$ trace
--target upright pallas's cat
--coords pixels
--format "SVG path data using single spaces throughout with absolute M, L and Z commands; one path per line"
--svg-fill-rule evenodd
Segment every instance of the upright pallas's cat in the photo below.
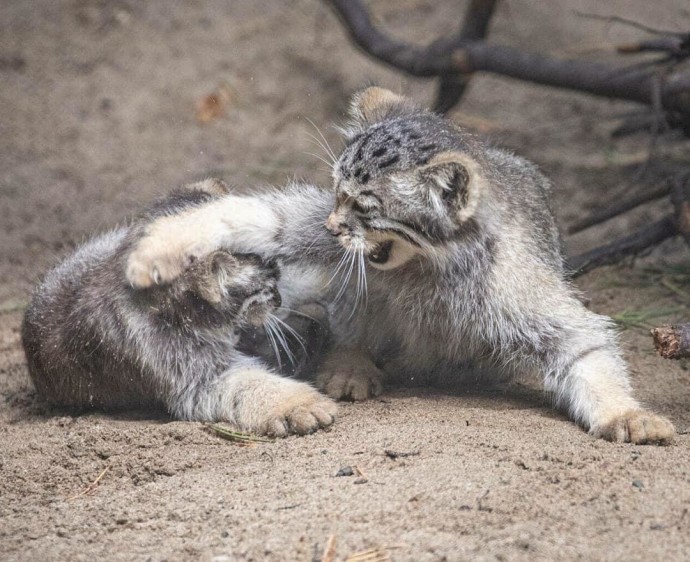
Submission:
M 34 293 L 24 319 L 22 337 L 30 374 L 40 395 L 52 404 L 79 409 L 104 409 L 165 408 L 175 419 L 230 422 L 244 430 L 271 435 L 302 434 L 332 424 L 336 405 L 307 384 L 277 375 L 262 360 L 237 350 L 245 330 L 274 321 L 272 314 L 280 303 L 278 266 L 251 254 L 233 254 L 220 250 L 204 255 L 169 285 L 134 290 L 125 278 L 125 258 L 142 233 L 147 222 L 198 207 L 227 193 L 222 182 L 207 179 L 168 196 L 128 227 L 120 228 L 92 239 L 50 272 Z
M 333 168 L 334 192 L 327 193 L 308 185 L 291 186 L 283 191 L 247 198 L 231 196 L 179 215 L 154 221 L 129 258 L 127 276 L 134 285 L 143 287 L 178 276 L 192 257 L 203 255 L 221 246 L 330 264 L 333 270 L 343 263 L 365 263 L 369 303 L 352 314 L 358 293 L 363 293 L 363 282 L 350 279 L 344 299 L 333 298 L 331 324 L 341 344 L 357 347 L 373 359 L 373 363 L 357 357 L 359 369 L 342 370 L 338 361 L 327 361 L 321 384 L 334 397 L 346 396 L 354 386 L 376 389 L 380 374 L 424 380 L 429 372 L 459 378 L 471 367 L 472 376 L 537 371 L 555 402 L 594 435 L 615 441 L 668 442 L 675 432 L 669 420 L 643 409 L 632 396 L 627 371 L 610 320 L 584 308 L 565 277 L 558 235 L 549 206 L 550 183 L 530 162 L 488 145 L 448 121 L 387 90 L 372 87 L 356 95 L 352 104 L 352 122 L 346 135 L 347 146 Z

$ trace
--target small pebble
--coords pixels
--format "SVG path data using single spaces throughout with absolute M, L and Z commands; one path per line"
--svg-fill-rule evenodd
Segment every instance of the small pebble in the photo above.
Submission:
M 337 477 L 350 476 L 354 475 L 354 472 L 351 466 L 347 466 L 340 468 L 340 469 L 336 474 L 335 476 Z
M 632 486 L 640 490 L 641 490 L 645 488 L 644 483 L 640 480 L 635 480 L 632 482 Z
M 354 481 L 354 484 L 364 484 L 368 482 L 368 479 L 364 478 L 359 478 Z

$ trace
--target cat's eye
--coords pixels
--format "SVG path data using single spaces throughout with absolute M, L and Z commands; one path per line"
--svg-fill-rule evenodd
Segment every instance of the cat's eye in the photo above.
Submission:
M 376 211 L 381 205 L 381 199 L 372 191 L 365 190 L 360 192 L 356 199 L 352 202 L 352 211 L 363 214 L 368 214 Z
M 355 200 L 352 204 L 352 209 L 354 212 L 364 214 L 368 213 L 371 209 L 367 206 L 365 206 L 365 204 L 358 202 L 360 201 Z

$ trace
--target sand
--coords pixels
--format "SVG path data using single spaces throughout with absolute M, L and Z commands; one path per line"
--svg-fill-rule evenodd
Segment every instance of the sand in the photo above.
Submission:
M 690 362 L 668 362 L 655 356 L 646 324 L 626 327 L 621 336 L 637 396 L 650 407 L 672 418 L 680 434 L 670 447 L 613 444 L 595 440 L 550 407 L 535 381 L 520 381 L 501 389 L 478 391 L 420 388 L 388 389 L 379 400 L 341 406 L 338 421 L 329 432 L 243 446 L 220 439 L 200 424 L 178 422 L 150 414 L 73 416 L 43 407 L 33 394 L 19 340 L 20 314 L 32 285 L 47 268 L 89 234 L 109 228 L 170 187 L 205 175 L 221 175 L 239 186 L 284 182 L 292 175 L 328 184 L 327 167 L 308 153 L 323 154 L 308 136 L 317 134 L 306 118 L 315 122 L 336 150 L 341 144 L 330 124 L 342 119 L 349 93 L 366 83 L 379 83 L 427 102 L 433 95 L 433 84 L 404 77 L 366 59 L 349 45 L 336 20 L 318 1 L 215 1 L 172 3 L 111 1 L 5 1 L 0 8 L 0 431 L 0 558 L 7 560 L 321 560 L 330 539 L 337 561 L 371 548 L 393 560 L 684 560 L 690 558 Z M 609 136 L 618 116 L 637 107 L 480 75 L 452 117 L 490 135 L 495 141 L 533 159 L 554 179 L 556 213 L 564 226 L 594 207 L 603 195 L 624 197 L 637 167 L 646 160 L 648 141 L 643 135 L 613 142 Z M 605 13 L 596 1 L 552 2 L 513 0 L 503 3 L 492 25 L 491 40 L 564 56 L 610 56 L 601 47 L 640 36 L 636 32 L 576 17 L 571 9 Z M 595 272 L 577 281 L 595 311 L 615 315 L 639 311 L 657 313 L 647 324 L 688 319 L 688 299 L 659 283 L 673 273 L 662 264 L 687 261 L 687 247 L 671 241 L 643 260 Z M 379 21 L 399 37 L 421 43 L 454 29 L 458 7 L 450 1 L 371 2 Z M 608 2 L 607 9 L 671 30 L 682 29 L 681 0 L 664 2 L 664 11 L 642 0 Z M 663 202 L 565 241 L 572 253 L 659 216 L 669 207 Z M 204 124 L 198 122 L 198 100 L 218 90 L 227 101 L 224 114 Z M 661 144 L 659 154 L 667 168 L 687 163 L 687 144 Z M 671 277 L 681 290 L 690 292 L 686 278 Z M 652 184 L 663 175 L 653 169 L 645 182 Z M 349 466 L 353 476 L 335 476 Z

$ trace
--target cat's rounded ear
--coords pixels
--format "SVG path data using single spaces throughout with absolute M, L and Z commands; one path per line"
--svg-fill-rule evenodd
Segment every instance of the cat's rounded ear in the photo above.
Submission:
M 371 125 L 381 121 L 394 112 L 406 109 L 414 106 L 413 102 L 407 98 L 382 87 L 369 87 L 355 93 L 351 99 L 349 112 L 350 122 L 343 132 L 349 137 L 355 136 Z
M 481 173 L 479 164 L 467 154 L 456 151 L 446 151 L 436 155 L 425 165 L 417 170 L 421 181 L 429 186 L 444 205 L 450 209 L 451 213 L 460 224 L 474 215 L 477 209 L 481 198 L 486 187 L 486 183 Z
M 191 290 L 204 300 L 213 304 L 219 304 L 227 295 L 227 286 L 237 267 L 237 259 L 228 252 L 221 249 L 200 259 L 189 267 L 184 276 L 189 284 Z
M 216 196 L 223 196 L 229 194 L 232 190 L 228 184 L 219 178 L 208 178 L 203 180 L 185 185 L 182 189 L 186 191 L 206 193 Z

